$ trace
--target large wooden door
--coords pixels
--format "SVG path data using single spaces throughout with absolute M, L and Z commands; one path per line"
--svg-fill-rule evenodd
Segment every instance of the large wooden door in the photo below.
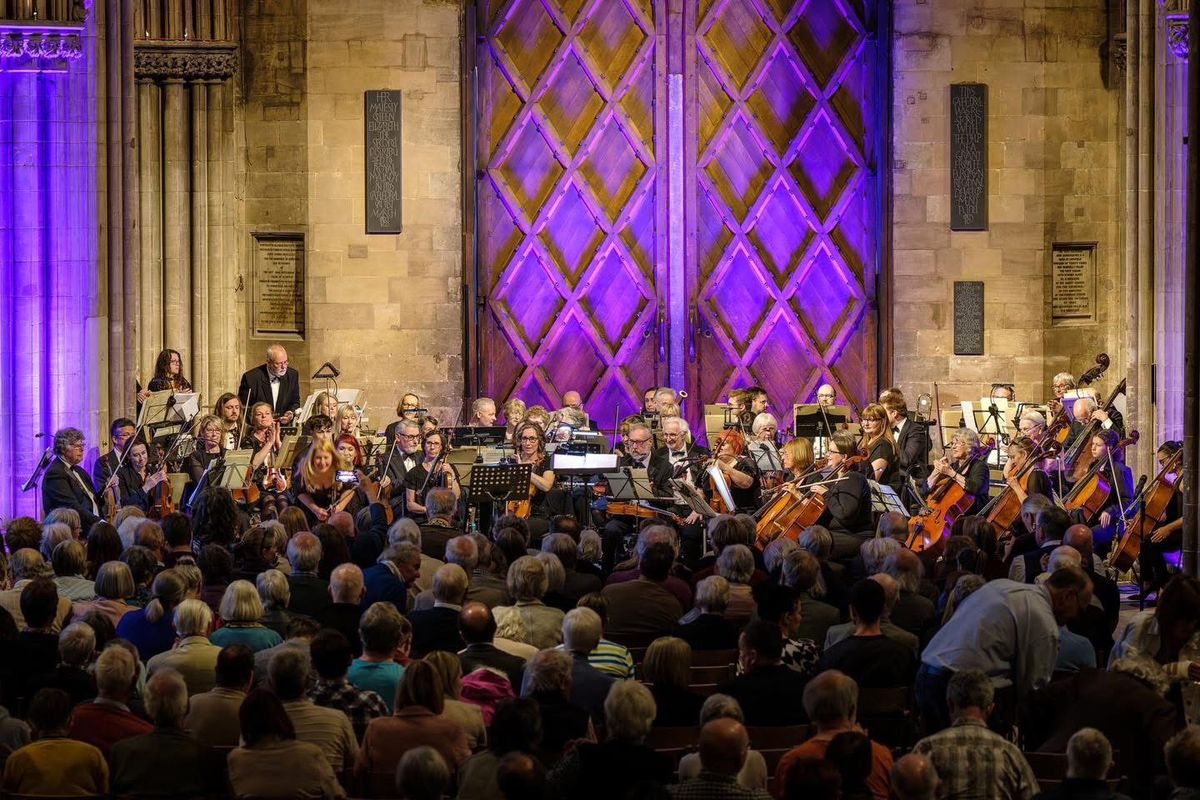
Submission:
M 513 396 L 554 407 L 568 389 L 581 391 L 587 408 L 604 427 L 639 407 L 641 389 L 666 383 L 690 391 L 689 417 L 740 385 L 762 384 L 781 413 L 812 395 L 823 380 L 860 403 L 876 385 L 875 363 L 878 218 L 876 65 L 863 9 L 856 0 L 670 0 L 533 0 L 479 0 L 477 20 L 476 156 L 478 392 L 503 399 Z

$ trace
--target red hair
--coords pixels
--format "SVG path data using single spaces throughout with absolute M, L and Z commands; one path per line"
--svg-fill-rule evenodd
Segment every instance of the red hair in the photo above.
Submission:
M 355 455 L 351 466 L 357 468 L 362 467 L 364 462 L 364 456 L 362 448 L 356 437 L 349 434 L 342 434 L 337 437 L 334 443 L 335 451 L 338 446 L 344 442 L 352 445 L 355 450 Z
M 746 450 L 746 440 L 744 435 L 741 431 L 734 429 L 730 429 L 725 431 L 718 437 L 718 441 L 724 440 L 729 445 L 734 457 L 739 456 Z

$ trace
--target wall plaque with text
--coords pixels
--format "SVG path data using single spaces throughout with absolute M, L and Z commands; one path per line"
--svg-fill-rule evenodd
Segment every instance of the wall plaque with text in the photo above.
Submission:
M 1051 261 L 1052 283 L 1052 322 L 1094 321 L 1096 308 L 1096 242 L 1084 243 L 1053 243 Z
M 266 338 L 303 338 L 305 328 L 304 265 L 305 251 L 303 233 L 253 233 L 252 316 L 252 336 Z
M 366 234 L 399 234 L 402 229 L 401 202 L 402 197 L 401 92 L 397 90 L 369 90 L 364 93 L 365 164 L 365 206 Z
M 984 321 L 984 281 L 955 281 L 953 285 L 953 346 L 955 355 L 983 355 L 985 350 Z
M 987 229 L 988 220 L 987 211 L 987 85 L 973 84 L 951 84 L 950 89 L 950 195 L 951 231 L 982 231 Z

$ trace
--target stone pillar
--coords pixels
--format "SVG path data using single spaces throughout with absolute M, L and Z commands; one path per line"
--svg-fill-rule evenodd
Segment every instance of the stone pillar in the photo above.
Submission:
M 162 196 L 163 292 L 161 301 L 165 347 L 176 349 L 183 354 L 185 374 L 192 374 L 194 369 L 187 369 L 194 354 L 191 345 L 190 292 L 191 257 L 190 246 L 190 161 L 189 154 L 190 124 L 187 102 L 188 87 L 180 80 L 171 80 L 163 87 L 163 181 Z M 143 364 L 149 356 L 151 363 L 156 354 L 143 353 Z

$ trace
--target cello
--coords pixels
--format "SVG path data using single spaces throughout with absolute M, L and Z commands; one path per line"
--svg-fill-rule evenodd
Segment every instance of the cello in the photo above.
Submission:
M 1010 529 L 1019 517 L 1023 501 L 1011 485 L 1007 486 L 979 512 L 979 516 L 984 516 L 1002 534 Z M 1030 476 L 1043 460 L 1053 458 L 1062 448 L 1054 434 L 1054 429 L 1050 428 L 1044 432 L 1014 477 L 1023 492 L 1027 492 Z
M 1095 459 L 1088 470 L 1074 486 L 1064 499 L 1063 504 L 1068 512 L 1080 511 L 1085 523 L 1090 523 L 1107 504 L 1113 488 L 1105 469 L 1114 454 L 1110 451 L 1109 458 Z M 1129 437 L 1116 443 L 1113 449 L 1122 451 L 1127 447 L 1137 443 L 1140 435 L 1136 430 L 1131 432 Z
M 827 458 L 816 461 L 812 469 L 795 479 L 784 484 L 763 508 L 756 526 L 756 547 L 761 551 L 780 535 L 796 541 L 805 529 L 817 523 L 825 511 L 826 505 L 824 494 L 806 489 L 800 482 L 827 467 Z M 843 470 L 854 468 L 867 460 L 867 454 L 859 453 L 845 458 L 821 484 L 810 484 L 809 487 L 839 480 Z
M 1053 414 L 1051 428 L 1055 429 L 1055 437 L 1060 444 L 1065 445 L 1066 441 L 1069 436 L 1070 428 L 1065 406 L 1061 400 L 1056 398 L 1050 401 L 1049 406 Z M 1089 386 L 1100 378 L 1110 366 L 1110 359 L 1107 353 L 1101 352 L 1096 357 L 1094 366 L 1083 373 L 1076 382 L 1075 389 Z
M 945 478 L 930 493 L 921 509 L 909 519 L 909 535 L 904 546 L 915 552 L 942 547 L 956 520 L 967 512 L 976 501 L 957 481 Z M 988 437 L 983 442 L 982 448 L 968 460 L 964 472 L 981 459 L 985 459 L 995 446 L 995 438 Z
M 1110 555 L 1107 563 L 1120 571 L 1129 570 L 1139 558 L 1143 541 L 1159 526 L 1175 494 L 1179 489 L 1183 451 L 1179 449 L 1166 460 L 1152 482 L 1140 493 L 1127 508 L 1138 508 L 1133 520 L 1126 525 L 1124 534 Z M 1174 481 L 1169 477 L 1175 475 Z

